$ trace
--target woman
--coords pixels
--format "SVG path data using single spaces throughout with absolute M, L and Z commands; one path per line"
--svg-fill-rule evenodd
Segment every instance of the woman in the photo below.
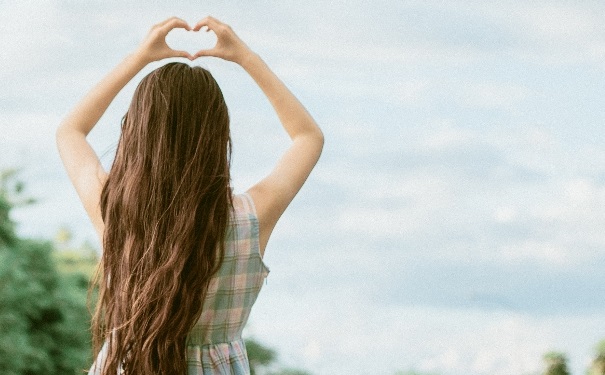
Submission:
M 204 18 L 192 28 L 183 20 L 173 17 L 153 27 L 141 45 L 93 88 L 67 116 L 57 130 L 57 145 L 67 172 L 103 244 L 103 254 L 97 277 L 99 296 L 93 320 L 95 351 L 101 349 L 90 374 L 248 374 L 249 366 L 241 332 L 268 270 L 261 259 L 273 228 L 316 164 L 323 146 L 322 132 L 307 111 L 265 63 L 240 40 L 230 27 L 211 17 Z M 150 73 L 137 87 L 131 104 L 122 122 L 122 130 L 114 162 L 109 173 L 105 172 L 86 138 L 119 91 L 148 63 L 172 57 L 183 57 L 193 60 L 202 56 L 213 56 L 239 64 L 255 81 L 269 99 L 292 143 L 270 174 L 242 194 L 233 196 L 229 184 L 230 137 L 228 112 L 220 89 L 208 70 L 179 63 L 167 64 Z M 218 43 L 212 48 L 194 54 L 172 50 L 165 42 L 166 35 L 176 27 L 199 32 L 203 28 L 216 34 Z

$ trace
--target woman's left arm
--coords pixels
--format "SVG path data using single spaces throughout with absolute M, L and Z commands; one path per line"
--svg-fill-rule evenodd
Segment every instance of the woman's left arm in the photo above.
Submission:
M 187 23 L 179 18 L 174 17 L 153 26 L 147 37 L 135 52 L 127 57 L 93 88 L 72 110 L 61 123 L 56 132 L 57 145 L 60 155 L 69 177 L 75 188 L 102 242 L 104 227 L 99 205 L 101 192 L 107 176 L 101 165 L 98 157 L 86 139 L 86 137 L 101 117 L 120 90 L 138 73 L 149 63 L 155 61 L 170 57 L 180 57 L 193 58 L 190 54 L 184 51 L 174 51 L 165 42 L 166 35 L 174 28 L 190 29 Z

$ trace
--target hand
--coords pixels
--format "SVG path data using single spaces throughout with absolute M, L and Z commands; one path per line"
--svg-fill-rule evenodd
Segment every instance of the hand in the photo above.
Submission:
M 176 28 L 182 28 L 189 31 L 191 30 L 190 26 L 183 20 L 175 16 L 153 26 L 145 39 L 138 48 L 137 52 L 147 63 L 171 57 L 185 57 L 193 61 L 194 57 L 185 51 L 174 50 L 167 45 L 165 39 L 167 34 L 172 30 Z
M 241 64 L 248 55 L 252 52 L 238 36 L 234 32 L 229 25 L 223 23 L 212 17 L 208 16 L 197 23 L 193 29 L 193 31 L 198 31 L 203 27 L 207 27 L 206 31 L 213 31 L 217 37 L 217 43 L 213 48 L 199 51 L 193 55 L 193 59 L 203 56 L 209 56 L 218 57 L 223 59 Z

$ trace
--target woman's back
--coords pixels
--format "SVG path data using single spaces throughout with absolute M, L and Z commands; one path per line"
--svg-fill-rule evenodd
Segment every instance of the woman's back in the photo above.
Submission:
M 244 341 L 241 335 L 253 305 L 269 272 L 261 257 L 259 243 L 259 224 L 253 200 L 248 193 L 233 196 L 233 212 L 230 218 L 225 241 L 224 258 L 220 269 L 211 279 L 203 305 L 202 314 L 187 338 L 187 362 L 189 375 L 242 375 L 251 373 Z M 89 375 L 100 375 L 107 355 L 107 345 L 105 345 L 90 370 Z
M 247 321 L 252 307 L 269 272 L 261 257 L 259 243 L 259 224 L 253 202 L 248 193 L 234 196 L 233 202 L 234 208 L 227 232 L 224 259 L 219 271 L 210 282 L 200 318 L 188 337 L 188 364 L 189 374 L 249 374 L 249 367 L 244 342 L 241 336 L 243 328 Z
M 96 362 L 105 365 L 93 367 L 91 373 L 109 375 L 123 372 L 127 374 L 249 374 L 249 366 L 241 332 L 268 271 L 261 258 L 274 227 L 315 166 L 323 146 L 323 134 L 309 113 L 259 56 L 246 46 L 230 27 L 211 17 L 205 17 L 192 28 L 183 19 L 171 18 L 154 26 L 136 51 L 127 57 L 93 88 L 67 116 L 57 130 L 57 144 L 66 169 L 103 244 L 103 254 L 98 281 L 98 303 L 93 322 L 95 350 L 105 342 Z M 248 189 L 246 194 L 234 197 L 229 189 L 231 143 L 228 112 L 218 84 L 206 69 L 181 63 L 171 63 L 154 70 L 139 83 L 123 121 L 116 157 L 108 174 L 86 138 L 119 91 L 149 63 L 176 56 L 193 60 L 202 56 L 211 56 L 237 63 L 252 77 L 272 105 L 292 143 L 270 173 Z M 175 28 L 198 31 L 204 28 L 217 34 L 217 45 L 193 54 L 172 50 L 165 42 L 166 35 Z

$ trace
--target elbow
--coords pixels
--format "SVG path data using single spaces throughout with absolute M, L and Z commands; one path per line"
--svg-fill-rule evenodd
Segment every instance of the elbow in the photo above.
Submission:
M 318 127 L 318 133 L 316 136 L 318 145 L 320 149 L 321 150 L 322 150 L 324 145 L 325 139 L 323 132 Z
M 61 144 L 64 139 L 69 136 L 69 128 L 67 128 L 62 122 L 57 128 L 55 132 L 55 137 L 57 146 L 60 147 Z
M 86 138 L 85 134 L 71 127 L 65 123 L 61 123 L 57 128 L 55 132 L 55 139 L 57 148 L 59 151 L 66 146 L 72 143 L 75 139 Z
M 73 126 L 68 122 L 62 122 L 57 128 L 55 134 L 57 142 L 67 137 L 71 137 L 73 135 L 77 135 L 85 137 L 87 136 L 87 134 Z
M 324 142 L 324 135 L 321 129 L 316 125 L 318 124 L 313 123 L 314 126 L 309 126 L 304 130 L 297 133 L 291 136 L 292 141 L 297 142 L 304 142 L 308 147 L 312 147 L 320 152 L 323 148 Z
M 319 158 L 323 150 L 323 148 L 325 140 L 324 135 L 320 128 L 316 128 L 318 129 L 310 134 L 309 133 L 309 138 L 317 155 L 317 158 Z
M 69 124 L 69 123 L 64 120 L 58 126 L 55 133 L 57 139 L 66 135 L 69 134 L 70 130 L 72 130 Z
M 55 132 L 55 138 L 57 146 L 60 146 L 61 141 L 62 137 L 63 139 L 65 134 L 65 130 L 63 127 L 61 123 L 57 128 Z
M 300 134 L 300 139 L 304 141 L 309 145 L 316 149 L 320 152 L 323 148 L 324 142 L 324 135 L 319 127 L 315 126 L 314 128 L 309 130 L 302 134 Z
M 313 123 L 314 126 L 310 127 L 310 128 L 306 134 L 308 137 L 312 139 L 314 143 L 318 145 L 320 149 L 323 148 L 325 137 L 324 139 L 324 134 L 320 127 L 314 122 Z

